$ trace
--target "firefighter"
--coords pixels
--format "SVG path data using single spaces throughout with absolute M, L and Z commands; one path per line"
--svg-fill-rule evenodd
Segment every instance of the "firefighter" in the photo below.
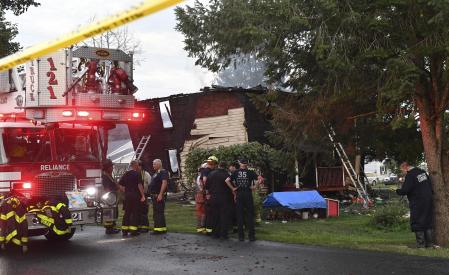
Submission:
M 222 162 L 218 165 L 218 169 L 213 170 L 209 175 L 207 180 L 208 182 L 208 190 L 210 197 L 210 204 L 212 208 L 212 215 L 211 219 L 212 223 L 212 236 L 215 238 L 219 238 L 228 239 L 229 210 L 231 201 L 230 198 L 228 185 L 227 187 L 226 183 L 226 179 L 230 176 L 226 168 L 226 163 Z
M 244 222 L 244 215 L 246 212 L 246 223 L 248 230 L 248 236 L 250 241 L 255 241 L 254 216 L 254 209 L 252 191 L 256 189 L 256 186 L 253 184 L 257 179 L 259 183 L 264 179 L 260 177 L 254 172 L 248 169 L 248 164 L 247 160 L 243 159 L 239 161 L 240 169 L 236 170 L 231 176 L 226 179 L 226 182 L 229 188 L 233 191 L 235 195 L 236 205 L 236 211 L 238 227 L 238 233 L 239 241 L 244 241 L 244 232 L 243 228 Z
M 167 189 L 169 176 L 167 171 L 162 168 L 162 161 L 159 159 L 155 159 L 153 162 L 153 168 L 155 172 L 152 177 L 149 187 L 150 192 L 152 201 L 153 209 L 153 217 L 154 225 L 152 234 L 163 234 L 167 232 L 167 229 L 165 219 L 165 196 Z
M 107 159 L 103 162 L 102 183 L 105 193 L 110 192 L 116 193 L 116 195 L 121 188 L 122 190 L 122 187 L 118 184 L 116 182 L 112 175 L 113 169 L 113 164 L 111 160 Z M 116 228 L 116 224 L 115 221 L 113 222 L 105 222 L 104 226 L 105 228 L 105 234 L 116 234 L 120 232 L 120 230 Z M 115 211 L 115 212 L 118 217 L 118 206 L 116 206 Z
M 141 203 L 145 202 L 146 198 L 145 199 L 143 184 L 142 179 L 138 171 L 138 162 L 134 160 L 130 164 L 131 170 L 127 171 L 120 179 L 119 184 L 125 188 L 125 211 L 123 219 L 122 228 L 122 233 L 125 238 L 130 232 L 132 236 L 139 235 L 138 228 L 139 221 L 140 215 Z
M 430 177 L 424 170 L 410 166 L 407 162 L 403 162 L 400 166 L 402 172 L 406 174 L 405 181 L 401 187 L 402 188 L 396 190 L 397 194 L 402 196 L 406 195 L 409 201 L 411 230 L 415 232 L 417 248 L 432 247 L 436 247 L 433 243 L 433 200 L 432 198 L 433 194 Z
M 149 226 L 149 222 L 148 215 L 149 209 L 148 200 L 146 200 L 142 203 L 141 204 L 141 208 L 139 224 L 139 232 L 142 233 L 148 233 L 150 228 Z M 143 166 L 141 161 L 139 161 L 139 168 L 138 172 L 139 172 L 142 179 L 144 189 L 144 193 L 146 198 L 148 197 L 148 190 L 150 175 L 148 172 L 143 169 Z

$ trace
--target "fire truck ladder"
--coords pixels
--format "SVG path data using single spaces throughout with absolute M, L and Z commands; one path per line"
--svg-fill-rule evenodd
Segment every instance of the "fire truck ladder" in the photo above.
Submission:
M 136 149 L 133 159 L 136 160 L 140 160 L 140 159 L 148 144 L 151 137 L 151 135 L 147 135 L 149 136 L 142 136 L 142 137 Z
M 343 147 L 341 143 L 336 140 L 336 134 L 332 126 L 328 126 L 327 129 L 329 138 L 335 149 L 342 163 L 345 170 L 349 176 L 352 183 L 355 187 L 359 197 L 363 199 L 364 207 L 368 207 L 369 200 L 369 196 L 360 178 L 357 174 Z

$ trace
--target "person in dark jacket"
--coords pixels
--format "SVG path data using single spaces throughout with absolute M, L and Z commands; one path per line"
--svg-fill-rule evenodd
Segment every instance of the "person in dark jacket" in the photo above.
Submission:
M 230 201 L 229 189 L 226 183 L 226 179 L 230 176 L 226 169 L 226 163 L 221 162 L 218 167 L 218 169 L 213 170 L 209 175 L 207 181 L 208 182 L 207 187 L 208 194 L 210 195 L 210 201 L 212 212 L 211 218 L 212 226 L 212 236 L 215 238 L 219 238 L 228 239 L 228 228 L 230 208 L 231 200 Z
M 254 216 L 254 205 L 252 192 L 257 188 L 253 183 L 257 180 L 259 184 L 263 182 L 263 178 L 259 176 L 253 171 L 248 169 L 248 163 L 246 159 L 243 159 L 238 162 L 240 162 L 240 169 L 236 170 L 233 174 L 226 179 L 226 182 L 229 188 L 235 193 L 237 221 L 238 225 L 238 233 L 239 241 L 244 241 L 244 232 L 243 228 L 244 224 L 244 217 L 246 213 L 246 223 L 248 230 L 249 241 L 255 241 Z
M 133 236 L 139 235 L 138 228 L 139 221 L 140 215 L 141 203 L 145 202 L 146 198 L 145 198 L 142 178 L 138 171 L 138 162 L 134 159 L 130 164 L 131 170 L 127 171 L 120 179 L 119 184 L 124 187 L 125 191 L 125 211 L 123 219 L 122 228 L 122 232 L 123 236 L 127 236 L 129 232 Z
M 397 194 L 402 196 L 406 195 L 409 201 L 411 230 L 415 232 L 417 245 L 418 248 L 430 247 L 434 247 L 433 240 L 433 194 L 430 177 L 424 170 L 410 166 L 407 162 L 403 162 L 400 167 L 402 172 L 405 174 L 405 180 L 401 188 L 396 190 Z
M 153 168 L 155 172 L 152 177 L 151 182 L 149 186 L 149 190 L 151 195 L 153 210 L 153 217 L 154 225 L 152 234 L 163 234 L 167 233 L 167 230 L 165 216 L 165 202 L 167 189 L 168 185 L 169 175 L 167 171 L 162 167 L 162 161 L 159 159 L 155 159 L 153 162 Z

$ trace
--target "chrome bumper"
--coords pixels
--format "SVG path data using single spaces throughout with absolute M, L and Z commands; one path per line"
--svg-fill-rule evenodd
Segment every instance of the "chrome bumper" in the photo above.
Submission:
M 115 221 L 117 215 L 115 207 L 104 207 L 100 208 L 91 207 L 87 208 L 72 208 L 68 210 L 72 213 L 71 214 L 73 222 L 73 226 L 87 225 L 92 224 L 101 224 L 107 222 Z M 43 229 L 48 228 L 40 223 L 35 213 L 26 213 L 27 218 L 28 228 L 30 230 L 39 229 Z

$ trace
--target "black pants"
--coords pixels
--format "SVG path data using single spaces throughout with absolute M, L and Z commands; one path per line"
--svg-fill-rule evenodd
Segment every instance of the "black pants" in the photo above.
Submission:
M 205 202 L 205 223 L 206 233 L 212 233 L 213 229 L 214 222 L 215 218 L 214 217 L 214 213 L 211 199 L 206 199 Z
M 143 202 L 145 203 L 140 203 L 140 208 L 141 206 L 139 225 L 139 229 L 143 231 L 147 231 L 150 229 L 149 224 L 148 214 L 149 210 L 149 206 L 147 201 Z
M 153 215 L 154 226 L 153 230 L 156 232 L 165 232 L 167 231 L 165 217 L 165 198 L 163 198 L 159 203 L 157 200 L 158 194 L 154 195 L 153 193 L 152 197 Z
M 126 232 L 130 231 L 131 232 L 135 232 L 138 230 L 138 226 L 140 215 L 140 196 L 137 194 L 125 194 L 125 206 L 124 204 L 125 211 L 123 219 L 122 230 L 122 231 Z
M 248 230 L 248 235 L 251 240 L 255 237 L 254 220 L 254 209 L 252 191 L 237 191 L 236 208 L 236 212 L 238 227 L 238 234 L 240 240 L 244 238 L 244 215 L 246 212 L 246 223 Z
M 211 210 L 212 218 L 211 216 L 212 226 L 212 232 L 214 237 L 219 237 L 226 238 L 228 237 L 229 217 L 229 202 L 225 194 L 211 194 Z

